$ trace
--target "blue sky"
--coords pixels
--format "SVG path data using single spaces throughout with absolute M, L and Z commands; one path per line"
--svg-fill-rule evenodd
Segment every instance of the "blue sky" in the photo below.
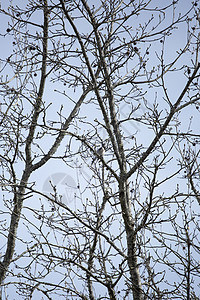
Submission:
M 44 186 L 49 177 L 56 183 L 58 179 L 58 173 L 64 181 L 65 175 L 71 177 L 71 189 L 60 184 L 58 192 L 61 194 L 69 192 L 68 196 L 73 198 L 68 204 L 70 208 L 77 210 L 84 200 L 91 197 L 89 189 L 89 182 L 95 184 L 95 180 L 89 167 L 91 163 L 93 154 L 89 150 L 85 155 L 85 160 L 78 157 L 72 162 L 66 163 L 57 158 L 50 161 L 40 170 L 34 173 L 31 177 L 31 181 L 36 183 L 35 187 L 41 191 L 45 190 Z M 47 112 L 48 119 L 56 122 L 60 120 L 59 113 L 61 105 L 63 105 L 62 116 L 67 117 L 74 104 L 69 100 L 69 96 L 76 101 L 80 95 L 81 91 L 78 87 L 75 91 L 64 84 L 64 82 L 57 82 L 53 83 L 49 78 L 47 82 L 47 87 L 45 91 L 44 98 L 46 104 L 52 103 Z M 97 139 L 97 146 L 100 146 L 101 140 L 107 138 L 105 131 L 95 121 L 96 118 L 100 123 L 102 119 L 100 111 L 96 109 L 95 100 L 94 98 L 94 104 L 85 104 L 81 107 L 79 116 L 83 118 L 76 123 L 69 129 L 80 135 L 87 135 L 90 131 L 96 128 L 99 136 Z M 177 52 L 184 48 L 187 42 L 187 23 L 182 23 L 175 31 L 174 35 L 166 37 L 163 50 L 166 65 L 176 58 Z M 174 72 L 168 72 L 165 76 L 165 82 L 171 102 L 174 103 L 182 90 L 187 80 L 182 72 L 176 71 Z M 127 123 L 122 127 L 126 135 L 135 134 L 138 145 L 143 144 L 146 148 L 151 141 L 154 134 L 147 126 L 137 123 L 127 125 Z M 149 107 L 153 107 L 155 100 L 159 105 L 159 109 L 163 110 L 162 115 L 166 114 L 165 110 L 168 106 L 163 99 L 163 91 L 153 86 L 149 87 L 149 84 L 144 84 L 144 90 L 147 94 L 147 103 Z M 192 114 L 193 120 L 193 130 L 198 133 L 199 131 L 199 111 L 194 107 L 184 109 L 180 116 L 181 128 L 182 131 L 187 130 Z M 39 209 L 42 203 L 48 208 L 48 202 L 42 198 L 41 202 L 38 195 L 26 200 L 24 212 L 27 218 L 32 219 L 34 209 Z M 159 40 L 149 48 L 150 55 L 147 64 L 148 68 L 158 65 L 163 44 Z M 0 49 L 0 57 L 4 59 L 8 57 L 15 47 L 13 38 L 9 35 L 0 37 L 3 45 Z M 40 143 L 44 152 L 48 151 L 49 145 L 53 142 L 54 138 L 47 134 Z M 176 65 L 177 69 L 185 65 L 191 66 L 191 58 L 190 53 L 183 56 Z M 190 6 L 192 2 L 181 0 L 177 11 L 184 13 Z M 65 137 L 56 155 L 63 154 L 69 141 L 69 136 Z M 148 41 L 136 44 L 142 56 L 150 44 Z M 7 18 L 1 18 L 1 34 L 5 34 L 8 25 Z M 176 151 L 174 150 L 171 155 L 175 157 L 169 166 L 168 172 L 170 173 L 176 166 L 174 162 L 176 161 Z M 170 184 L 166 183 L 165 189 L 170 191 L 175 188 L 177 184 L 176 180 L 172 180 Z M 81 142 L 73 141 L 71 147 L 72 151 L 78 151 Z M 128 113 L 130 105 L 126 107 L 121 107 L 121 115 L 125 118 Z M 6 73 L 8 77 L 2 76 L 2 82 L 13 77 L 13 73 L 8 69 Z M 141 101 L 141 106 L 137 113 L 138 117 L 145 112 L 146 108 Z M 77 20 L 76 23 L 82 31 L 88 30 L 88 27 Z M 16 167 L 16 172 L 20 176 L 23 170 L 23 165 L 19 163 Z M 165 179 L 166 174 L 166 170 L 160 170 L 159 180 Z M 19 80 L 17 77 L 8 84 L 15 86 L 19 85 Z M 108 149 L 105 155 L 105 159 L 110 159 L 112 149 Z M 147 190 L 141 188 L 141 196 L 146 196 Z M 145 15 L 150 13 L 150 9 L 141 17 L 141 22 L 144 21 Z M 27 112 L 30 107 L 30 103 L 24 103 Z M 173 10 L 171 14 L 166 18 L 166 22 L 173 17 Z M 22 223 L 18 234 L 20 235 L 24 229 Z M 125 93 L 129 87 L 124 87 L 120 93 Z M 17 251 L 21 251 L 22 244 L 19 242 Z M 7 1 L 2 1 L 2 8 L 6 7 Z M 35 14 L 35 20 L 39 21 L 41 16 Z M 27 97 L 32 97 L 31 89 L 30 92 L 27 91 Z M 152 8 L 155 3 L 161 4 L 157 1 L 152 1 Z M 163 187 L 156 192 L 162 194 Z M 127 144 L 126 147 L 133 147 L 134 144 Z M 185 182 L 181 187 L 187 189 Z M 91 138 L 91 145 L 96 144 Z M 165 1 L 165 5 L 172 2 L 170 1 Z M 64 90 L 68 94 L 68 98 L 64 94 Z M 168 139 L 166 147 L 171 143 Z M 36 85 L 38 80 L 39 76 L 35 80 Z M 129 68 L 132 69 L 133 65 L 130 64 Z M 86 98 L 89 102 L 90 95 Z M 40 150 L 35 148 L 36 153 Z M 118 188 L 112 186 L 113 190 Z M 137 64 L 137 60 L 132 63 Z M 136 106 L 137 100 L 133 104 Z M 45 227 L 44 232 L 48 231 Z M 123 76 L 126 71 L 125 67 Z M 135 179 L 134 175 L 131 180 Z M 76 189 L 79 184 L 80 188 Z M 32 55 L 29 53 L 24 55 Z

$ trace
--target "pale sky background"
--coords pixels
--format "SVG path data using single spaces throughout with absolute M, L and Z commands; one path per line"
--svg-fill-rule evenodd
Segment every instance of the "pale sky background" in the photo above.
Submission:
M 47 181 L 51 178 L 54 183 L 59 182 L 58 174 L 64 182 L 70 182 L 70 186 L 63 185 L 61 180 L 57 191 L 64 196 L 70 208 L 76 210 L 79 204 L 78 199 L 74 197 L 74 193 L 78 195 L 80 191 L 76 188 L 81 177 L 80 175 L 82 172 L 87 179 L 92 178 L 92 173 L 83 163 L 80 158 L 75 164 L 80 166 L 79 170 L 68 167 L 63 161 L 55 159 L 50 161 L 39 170 L 36 171 L 31 177 L 31 181 L 36 183 L 35 188 L 41 191 L 46 191 Z M 60 105 L 63 104 L 64 106 L 63 112 L 67 115 L 71 108 L 61 94 L 53 92 L 55 89 L 60 90 L 65 90 L 70 91 L 61 83 L 48 83 L 45 93 L 44 99 L 48 104 L 48 100 L 53 103 L 49 110 L 49 119 L 56 119 L 55 112 L 59 110 Z M 176 56 L 176 51 L 182 49 L 186 43 L 187 24 L 181 24 L 180 28 L 171 36 L 167 38 L 166 48 L 164 54 L 166 62 L 170 62 L 172 58 Z M 180 76 L 175 72 L 169 72 L 165 78 L 171 102 L 175 102 L 180 94 L 186 82 L 186 78 Z M 139 123 L 136 129 L 134 126 L 129 126 L 124 129 L 128 132 L 138 131 L 141 133 L 137 138 L 138 145 L 141 143 L 147 146 L 150 142 L 153 135 Z M 5 37 L 1 36 L 0 58 L 6 58 L 13 48 L 13 38 L 8 35 Z M 96 118 L 100 117 L 92 107 L 84 104 L 81 108 L 80 115 L 87 116 L 87 121 L 92 121 Z M 194 107 L 189 109 L 193 116 L 193 127 L 199 133 L 199 112 Z M 32 209 L 40 207 L 41 203 L 35 195 L 33 197 L 25 201 L 25 207 L 31 205 Z M 190 121 L 189 119 L 188 108 L 181 114 L 182 126 L 183 131 L 187 129 Z M 177 11 L 182 12 L 186 11 L 191 6 L 191 1 L 182 0 Z M 183 56 L 176 66 L 179 67 L 182 65 L 190 65 L 191 58 L 189 54 Z M 0 33 L 4 34 L 8 25 L 6 18 L 1 18 Z M 148 102 L 151 106 L 155 99 L 155 93 L 153 89 L 148 90 Z M 65 138 L 60 147 L 58 153 L 64 153 L 68 138 Z M 23 238 L 30 235 L 24 231 L 22 223 L 18 231 L 19 236 L 23 235 Z M 10 299 L 19 299 L 21 298 L 13 295 L 14 291 L 10 286 L 8 291 Z M 28 209 L 23 209 L 27 219 L 32 219 L 32 212 Z M 48 151 L 50 139 L 41 143 L 46 150 Z M 1 8 L 7 7 L 7 0 L 1 0 Z M 85 181 L 81 178 L 80 186 L 82 191 L 85 187 Z M 73 88 L 69 96 L 77 98 L 78 90 L 74 95 Z M 163 170 L 160 175 L 160 178 L 166 176 L 166 170 Z M 156 45 L 158 52 L 162 44 L 157 41 Z M 23 170 L 19 164 L 18 175 L 20 175 Z M 48 207 L 48 202 L 42 198 L 42 203 Z M 84 130 L 87 131 L 87 127 L 83 128 L 79 131 L 84 135 Z M 138 47 L 139 49 L 147 46 L 141 43 Z M 157 99 L 163 95 L 157 91 Z M 21 250 L 20 242 L 17 246 L 17 251 Z M 22 4 L 22 1 L 18 0 L 12 2 Z M 102 138 L 104 138 L 105 133 L 102 129 Z M 8 73 L 8 79 L 14 75 Z M 155 56 L 155 64 L 159 63 Z M 158 102 L 162 103 L 164 109 L 164 102 L 159 100 Z M 88 161 L 92 161 L 92 157 L 88 157 Z M 171 1 L 162 1 L 166 3 L 171 3 Z M 81 143 L 77 143 L 77 151 L 80 144 Z M 166 189 L 172 187 L 167 184 Z M 169 168 L 174 168 L 172 163 Z M 0 243 L 3 247 L 4 240 Z M 13 80 L 13 86 L 17 83 Z M 126 115 L 126 109 L 122 111 Z M 54 275 L 52 274 L 52 280 L 54 280 Z M 155 0 L 154 3 L 161 3 Z M 178 183 L 173 182 L 174 186 Z M 147 191 L 141 191 L 145 194 Z M 2 201 L 0 207 L 2 210 Z M 5 81 L 5 77 L 1 79 Z M 145 109 L 145 106 L 140 109 Z M 76 147 L 75 142 L 73 147 Z M 82 27 L 84 31 L 86 28 Z M 86 197 L 87 193 L 83 195 Z M 152 49 L 155 47 L 153 44 Z

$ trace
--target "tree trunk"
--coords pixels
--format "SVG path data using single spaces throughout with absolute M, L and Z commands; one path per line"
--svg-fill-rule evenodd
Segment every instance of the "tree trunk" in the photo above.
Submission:
M 134 300 L 141 300 L 143 299 L 142 294 L 142 289 L 140 276 L 138 264 L 137 260 L 136 249 L 137 245 L 136 244 L 136 235 L 134 229 L 134 224 L 132 216 L 130 203 L 129 192 L 129 188 L 127 183 L 121 183 L 120 181 L 119 188 L 119 196 L 122 209 L 122 215 L 124 220 L 126 233 L 127 241 L 127 247 L 128 263 L 132 285 L 132 289 L 133 297 Z
M 7 272 L 13 256 L 15 248 L 16 239 L 18 226 L 19 226 L 19 222 L 23 205 L 23 200 L 25 192 L 25 188 L 27 184 L 30 174 L 26 169 L 22 177 L 21 183 L 16 194 L 15 193 L 13 201 L 14 203 L 14 207 L 11 215 L 11 219 L 8 236 L 7 241 L 7 245 L 5 255 L 3 260 L 0 265 L 0 284 L 1 286 L 6 276 L 6 272 Z

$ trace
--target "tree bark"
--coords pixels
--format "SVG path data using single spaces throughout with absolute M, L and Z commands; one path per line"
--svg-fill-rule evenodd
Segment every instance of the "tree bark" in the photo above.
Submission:
M 32 172 L 32 160 L 31 147 L 37 125 L 37 121 L 40 113 L 46 78 L 46 70 L 47 54 L 48 32 L 48 17 L 47 0 L 44 0 L 44 5 L 43 12 L 44 16 L 43 43 L 43 50 L 42 61 L 41 76 L 37 99 L 35 102 L 33 114 L 29 130 L 28 135 L 26 139 L 25 150 L 26 159 L 25 163 L 25 167 L 18 189 L 14 195 L 14 200 L 13 198 L 14 205 L 11 217 L 10 225 L 9 230 L 5 255 L 3 260 L 0 265 L 0 284 L 2 284 L 4 280 L 10 264 L 12 260 L 14 252 L 17 234 L 17 231 L 21 214 L 25 192 L 28 182 L 30 176 Z
M 124 221 L 126 233 L 127 241 L 127 258 L 129 269 L 131 281 L 133 297 L 134 300 L 141 300 L 143 299 L 142 295 L 143 295 L 141 282 L 138 264 L 137 259 L 137 253 L 136 234 L 134 228 L 134 222 L 132 216 L 130 203 L 129 190 L 128 184 L 123 182 L 122 178 L 119 185 L 119 197 L 121 205 L 122 210 L 122 214 Z

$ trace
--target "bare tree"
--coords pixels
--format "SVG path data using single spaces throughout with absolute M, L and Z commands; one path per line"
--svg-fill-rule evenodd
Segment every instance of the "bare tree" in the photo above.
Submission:
M 7 42 L 11 53 L 1 54 L 1 152 L 0 156 L 2 197 L 1 202 L 1 252 L 0 275 L 2 290 L 1 299 L 9 299 L 13 290 L 26 300 L 42 295 L 48 299 L 109 299 L 200 299 L 198 281 L 200 268 L 198 256 L 200 251 L 199 244 L 199 143 L 200 137 L 198 124 L 199 112 L 199 8 L 197 2 L 169 1 L 159 4 L 155 1 L 101 0 L 94 3 L 90 1 L 34 0 L 24 4 L 16 2 L 1 8 L 1 15 L 8 28 L 2 28 L 1 39 Z M 70 195 L 72 203 L 67 203 L 59 191 L 57 182 L 51 180 L 52 167 L 56 161 L 58 166 L 64 165 L 67 173 L 76 174 L 74 190 Z M 47 179 L 50 189 L 47 194 L 38 185 Z M 66 177 L 64 188 L 70 187 L 70 177 Z M 103 147 L 105 151 L 98 151 L 98 147 Z

